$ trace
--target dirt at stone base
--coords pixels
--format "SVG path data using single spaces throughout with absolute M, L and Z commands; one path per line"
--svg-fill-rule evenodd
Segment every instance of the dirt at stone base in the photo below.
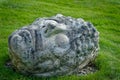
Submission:
M 96 65 L 94 63 L 90 62 L 88 65 L 81 69 L 79 71 L 78 75 L 85 75 L 95 73 L 97 70 L 98 72 L 98 69 Z

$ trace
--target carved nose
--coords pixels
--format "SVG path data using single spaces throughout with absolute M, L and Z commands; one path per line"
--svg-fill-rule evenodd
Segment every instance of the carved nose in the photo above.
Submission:
M 57 24 L 56 28 L 64 31 L 64 30 L 68 30 L 67 29 L 66 25 L 62 24 Z

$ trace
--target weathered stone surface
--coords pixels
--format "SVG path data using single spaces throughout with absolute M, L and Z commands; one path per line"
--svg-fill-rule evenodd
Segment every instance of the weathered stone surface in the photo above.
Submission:
M 78 70 L 83 68 L 85 66 L 92 60 L 96 57 L 98 49 L 99 49 L 98 40 L 99 42 L 99 33 L 96 29 L 91 23 L 87 22 L 80 18 L 76 19 L 71 17 L 66 17 L 60 14 L 58 14 L 55 16 L 46 18 L 39 18 L 31 24 L 28 26 L 22 27 L 21 29 L 17 30 L 11 34 L 8 41 L 9 41 L 9 47 L 10 57 L 12 61 L 12 63 L 15 67 L 18 70 L 23 73 L 26 73 L 38 76 L 50 76 L 67 75 L 76 74 L 79 72 Z

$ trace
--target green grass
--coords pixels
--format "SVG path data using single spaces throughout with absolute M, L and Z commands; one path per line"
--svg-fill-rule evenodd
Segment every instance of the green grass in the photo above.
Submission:
M 100 47 L 99 56 L 96 58 L 95 63 L 99 69 L 100 70 L 94 73 L 95 74 L 90 74 L 86 76 L 73 76 L 75 75 L 70 76 L 52 77 L 48 79 L 53 80 L 120 80 L 120 0 L 0 0 L 0 80 L 45 80 L 48 78 L 40 78 L 28 76 L 23 75 L 17 72 L 15 72 L 11 69 L 5 67 L 5 61 L 9 59 L 8 52 L 8 44 L 7 39 L 8 41 L 8 36 L 15 30 L 25 25 L 27 25 L 33 22 L 36 18 L 41 17 L 46 17 L 52 16 L 58 13 L 61 13 L 66 16 L 71 16 L 76 18 L 80 17 L 87 21 L 92 22 L 97 29 L 100 33 Z

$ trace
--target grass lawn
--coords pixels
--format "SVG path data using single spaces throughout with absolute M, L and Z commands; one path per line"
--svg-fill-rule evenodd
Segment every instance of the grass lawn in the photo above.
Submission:
M 36 18 L 40 17 L 44 17 L 47 16 L 47 17 L 55 15 L 58 13 L 60 13 L 66 16 L 71 16 L 76 18 L 80 17 L 84 19 L 86 21 L 92 22 L 97 29 L 100 33 L 100 49 L 99 54 L 95 61 L 96 66 L 100 69 L 96 72 L 94 74 L 90 74 L 85 76 L 76 76 L 74 75 L 70 76 L 52 77 L 48 79 L 53 80 L 120 80 L 120 0 L 0 0 L 0 80 L 45 80 L 48 78 L 40 78 L 28 76 L 25 76 L 6 67 L 5 66 L 6 60 L 10 59 L 9 58 L 8 54 L 8 36 L 15 30 L 21 27 L 29 24 L 33 22 Z

